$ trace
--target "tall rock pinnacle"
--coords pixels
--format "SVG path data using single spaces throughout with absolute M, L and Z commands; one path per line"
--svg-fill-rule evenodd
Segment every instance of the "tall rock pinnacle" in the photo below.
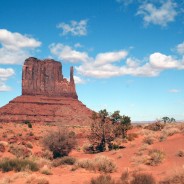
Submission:
M 60 62 L 49 59 L 43 60 L 39 60 L 36 58 L 31 57 L 27 59 L 26 58 L 24 65 L 23 64 L 22 79 L 22 95 L 41 95 L 45 96 L 62 97 L 71 97 L 77 99 L 78 97 L 76 93 L 75 84 L 73 76 L 73 67 L 70 68 L 70 82 L 68 82 L 64 77 L 63 79 L 62 70 L 62 65 Z

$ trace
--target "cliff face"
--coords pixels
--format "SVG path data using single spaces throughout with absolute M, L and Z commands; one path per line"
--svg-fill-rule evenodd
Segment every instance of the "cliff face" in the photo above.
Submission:
M 26 120 L 37 123 L 59 123 L 63 125 L 89 125 L 91 121 L 91 117 L 92 111 L 86 107 L 83 103 L 79 101 L 75 88 L 75 84 L 73 76 L 73 67 L 70 68 L 70 83 L 63 77 L 62 70 L 62 66 L 60 62 L 55 61 L 51 59 L 41 60 L 32 57 L 25 60 L 22 71 L 22 95 L 12 100 L 6 105 L 0 108 L 0 122 L 16 122 L 20 123 Z
M 23 64 L 22 77 L 22 95 L 40 95 L 56 97 L 71 97 L 77 99 L 78 97 L 76 93 L 74 80 L 73 77 L 73 67 L 70 68 L 70 82 L 68 82 L 64 77 L 63 79 L 62 70 L 62 66 L 60 62 L 55 61 L 51 59 L 41 60 L 39 60 L 36 58 L 31 57 L 31 58 L 26 59 L 24 65 Z

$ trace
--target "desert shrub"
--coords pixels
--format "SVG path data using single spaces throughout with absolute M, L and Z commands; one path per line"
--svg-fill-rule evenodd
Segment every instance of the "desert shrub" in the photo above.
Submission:
M 76 158 L 68 156 L 67 156 L 53 160 L 52 165 L 55 167 L 57 167 L 61 165 L 74 165 L 76 161 Z
M 102 172 L 107 173 L 111 173 L 115 171 L 116 171 L 116 166 L 108 157 L 102 156 L 97 157 L 92 159 L 82 159 L 76 162 L 76 166 L 82 168 L 89 170 L 99 171 Z
M 62 156 L 67 156 L 75 146 L 76 144 L 76 140 L 74 136 L 69 134 L 69 131 L 67 129 L 63 129 L 59 128 L 58 131 L 48 133 L 43 139 L 43 143 L 44 147 L 50 150 L 53 154 L 53 158 L 64 157 Z
M 128 136 L 126 137 L 128 141 L 131 141 L 136 140 L 134 139 L 138 137 L 138 134 L 134 133 L 130 133 L 126 135 Z
M 154 143 L 155 139 L 155 137 L 151 135 L 148 136 L 147 136 L 143 139 L 143 143 L 149 144 L 150 145 Z
M 148 129 L 154 131 L 161 131 L 164 127 L 165 125 L 162 123 L 158 121 L 154 123 L 152 123 L 144 127 L 146 129 Z
M 144 173 L 135 173 L 137 174 L 133 174 L 133 178 L 130 183 L 131 184 L 156 184 L 156 181 L 152 175 Z
M 149 156 L 146 163 L 149 165 L 154 166 L 158 165 L 163 162 L 163 161 L 165 157 L 165 153 L 157 149 L 153 149 L 148 152 L 148 156 Z
M 26 125 L 28 125 L 28 128 L 32 128 L 32 124 L 30 122 Z
M 184 150 L 179 150 L 177 154 L 177 156 L 182 157 L 184 157 Z
M 48 175 L 52 175 L 52 172 L 50 168 L 46 165 L 45 165 L 41 168 L 40 172 L 43 174 Z
M 44 177 L 37 177 L 36 175 L 32 175 L 28 177 L 25 183 L 28 184 L 49 184 L 49 181 Z
M 26 144 L 26 148 L 27 147 L 31 149 L 33 148 L 33 146 L 31 142 L 27 142 Z
M 126 171 L 122 173 L 120 178 L 120 182 L 116 184 L 129 184 L 130 177 L 130 173 L 127 171 L 129 170 Z
M 162 142 L 166 140 L 167 139 L 167 135 L 163 134 L 159 136 L 159 141 Z
M 48 150 L 43 150 L 45 151 L 42 151 L 35 153 L 35 156 L 47 159 L 52 160 L 53 158 L 53 153 L 52 152 Z
M 93 146 L 92 144 L 84 144 L 82 148 L 83 152 L 85 153 L 92 154 L 96 152 L 96 151 Z
M 177 172 L 171 176 L 166 178 L 158 183 L 161 184 L 184 184 L 184 170 Z
M 111 177 L 110 175 L 101 175 L 95 178 L 92 178 L 90 182 L 90 184 L 115 184 L 115 182 Z
M 1 160 L 0 163 L 0 169 L 4 172 L 12 171 L 13 170 L 17 172 L 23 171 L 28 169 L 32 171 L 38 171 L 38 165 L 34 162 L 30 160 L 26 159 L 20 159 L 16 158 L 14 159 L 5 158 Z
M 165 128 L 163 131 L 163 133 L 167 136 L 171 136 L 180 132 L 180 130 L 178 128 L 174 127 L 167 127 L 169 128 Z
M 20 158 L 24 158 L 28 157 L 32 155 L 32 153 L 29 149 L 22 145 L 11 145 L 9 149 L 9 152 L 16 156 L 16 157 Z

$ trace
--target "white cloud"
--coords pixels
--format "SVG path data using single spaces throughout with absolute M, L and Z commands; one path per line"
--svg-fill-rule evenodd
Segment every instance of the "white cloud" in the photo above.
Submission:
M 177 14 L 176 8 L 177 6 L 177 4 L 171 0 L 166 0 L 168 1 L 163 1 L 159 2 L 161 3 L 160 7 L 156 7 L 153 3 L 149 3 L 145 2 L 146 3 L 141 4 L 138 10 L 137 15 L 142 15 L 143 17 L 143 19 L 146 25 L 151 24 L 151 23 L 157 25 L 164 26 L 162 27 L 167 26 L 168 23 L 174 21 Z
M 179 93 L 181 91 L 178 89 L 170 89 L 169 92 L 172 93 Z
M 177 68 L 179 65 L 178 61 L 173 58 L 171 57 L 173 56 L 167 56 L 163 54 L 156 52 L 158 53 L 154 53 L 150 55 L 150 64 L 154 67 L 158 68 L 159 69 L 166 69 L 173 68 Z
M 179 44 L 178 44 L 176 48 L 177 48 L 177 52 L 182 55 L 184 55 L 184 42 Z
M 30 36 L 23 35 L 19 33 L 13 33 L 5 29 L 0 29 L 0 43 L 2 44 L 3 48 L 5 48 L 9 50 L 18 50 L 22 48 L 35 48 L 40 46 L 41 44 L 42 43 L 38 41 L 33 38 L 29 37 Z
M 178 59 L 178 60 L 174 59 L 172 56 L 168 56 L 158 52 L 151 54 L 150 55 L 145 63 L 143 63 L 139 60 L 135 58 L 128 57 L 128 52 L 124 50 L 117 51 L 111 52 L 99 53 L 94 57 L 90 57 L 87 52 L 81 52 L 73 49 L 69 46 L 61 44 L 52 44 L 50 47 L 51 53 L 58 57 L 59 59 L 64 60 L 68 62 L 74 62 L 72 63 L 81 62 L 75 68 L 80 75 L 88 77 L 101 78 L 108 78 L 112 77 L 125 75 L 140 76 L 151 77 L 158 76 L 163 70 L 174 69 L 184 69 L 184 61 Z
M 74 76 L 74 80 L 76 84 L 84 84 L 85 82 L 83 79 L 78 76 Z
M 97 65 L 102 65 L 104 64 L 116 62 L 121 60 L 125 58 L 128 54 L 126 51 L 122 50 L 121 51 L 111 52 L 101 53 L 96 56 L 95 63 Z
M 75 63 L 80 62 L 82 62 L 80 61 L 85 62 L 89 60 L 88 54 L 85 52 L 81 52 L 74 50 L 69 46 L 61 44 L 60 43 L 56 44 L 52 43 L 49 47 L 52 54 L 56 56 L 60 59 L 68 62 Z
M 5 84 L 5 82 L 7 79 L 15 74 L 14 70 L 10 68 L 4 69 L 5 68 L 0 68 L 0 92 L 9 91 L 11 90 L 11 88 Z
M 14 70 L 10 68 L 4 69 L 5 68 L 0 68 L 0 79 L 4 78 L 2 79 L 10 77 L 15 74 Z
M 58 28 L 62 29 L 62 35 L 72 34 L 70 35 L 74 36 L 83 36 L 87 35 L 87 22 L 89 21 L 85 20 L 82 20 L 78 22 L 74 20 L 73 20 L 68 24 L 67 24 L 63 22 L 58 24 L 57 27 Z
M 29 36 L 20 34 L 21 33 L 13 33 L 5 29 L 0 29 L 0 45 L 2 46 L 0 49 L 0 64 L 22 64 L 26 58 L 30 56 L 30 55 L 33 50 L 41 45 L 41 42 L 40 42 Z
M 3 83 L 0 82 L 0 92 L 12 91 L 11 90 L 11 88 Z

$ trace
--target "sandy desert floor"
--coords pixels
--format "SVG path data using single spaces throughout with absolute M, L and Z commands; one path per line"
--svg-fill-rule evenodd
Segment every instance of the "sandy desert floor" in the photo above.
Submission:
M 121 143 L 125 148 L 116 150 L 113 150 L 95 154 L 90 154 L 84 153 L 83 148 L 88 142 L 87 136 L 89 131 L 89 127 L 82 127 L 78 126 L 69 128 L 76 133 L 77 140 L 77 144 L 75 149 L 68 155 L 75 158 L 78 160 L 85 159 L 92 159 L 100 156 L 104 156 L 112 160 L 116 167 L 117 168 L 115 172 L 110 173 L 111 177 L 115 180 L 119 179 L 122 173 L 126 171 L 131 172 L 140 172 L 152 174 L 157 181 L 163 180 L 163 179 L 180 172 L 184 172 L 184 123 L 179 123 L 175 124 L 168 124 L 160 131 L 154 131 L 143 128 L 147 125 L 143 125 L 139 126 L 134 124 L 134 128 L 127 133 L 134 136 L 128 140 Z M 99 176 L 101 173 L 98 171 L 93 171 L 81 168 L 73 169 L 75 165 L 61 165 L 57 167 L 52 166 L 52 161 L 42 157 L 42 153 L 46 152 L 42 145 L 42 139 L 49 131 L 53 131 L 57 129 L 57 126 L 53 126 L 41 124 L 33 124 L 33 128 L 28 128 L 27 124 L 3 123 L 0 126 L 0 160 L 6 157 L 11 158 L 15 158 L 19 153 L 11 151 L 14 148 L 25 147 L 31 159 L 36 158 L 39 165 L 39 171 L 33 172 L 28 170 L 19 172 L 10 171 L 8 172 L 4 172 L 0 171 L 0 184 L 4 184 L 13 183 L 17 184 L 32 183 L 44 184 L 48 183 L 53 184 L 86 184 L 90 183 L 91 178 Z M 158 164 L 154 165 L 147 162 L 150 158 L 149 153 L 152 149 L 160 150 L 164 154 L 162 161 Z M 50 173 L 45 173 L 41 172 L 43 167 L 46 167 Z

